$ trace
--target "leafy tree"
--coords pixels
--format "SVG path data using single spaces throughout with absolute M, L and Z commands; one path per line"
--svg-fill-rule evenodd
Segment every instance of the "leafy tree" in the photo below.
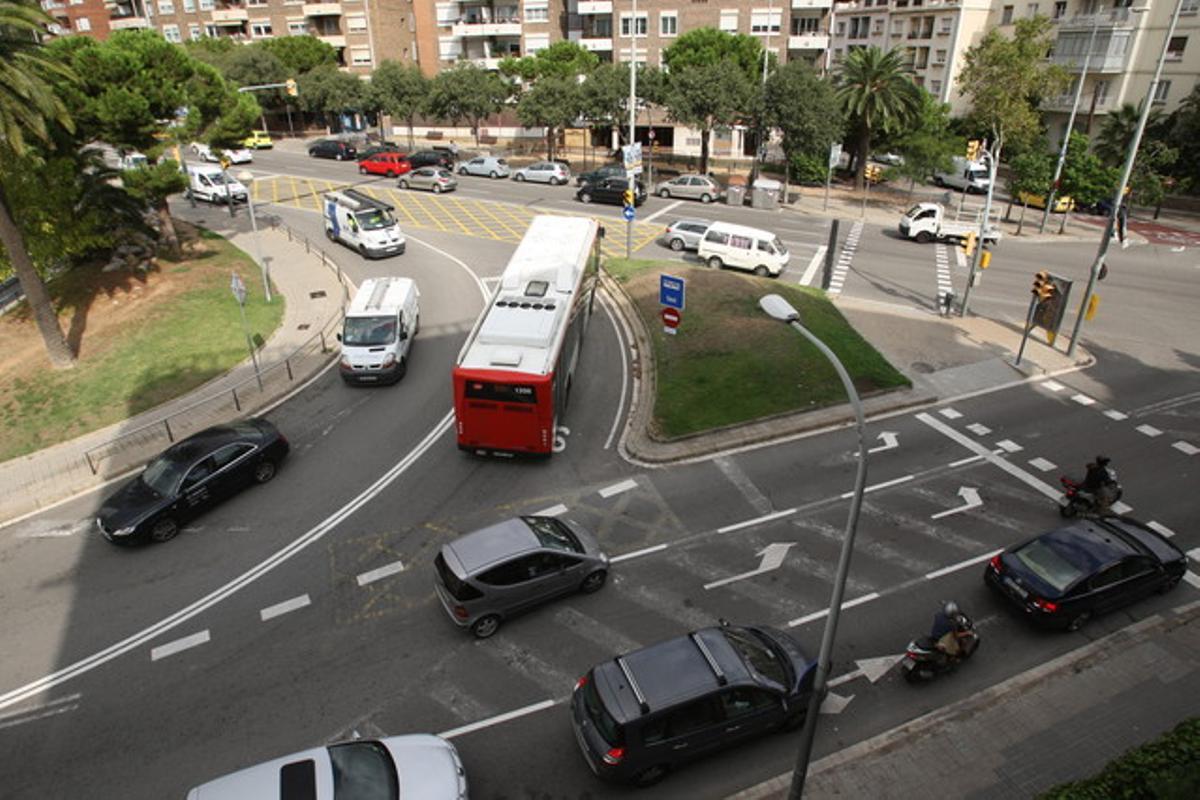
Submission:
M 559 128 L 569 125 L 578 118 L 581 106 L 579 85 L 573 77 L 553 74 L 539 78 L 529 89 L 522 93 L 516 108 L 517 116 L 525 127 L 545 127 L 547 135 L 547 157 L 552 160 L 555 155 L 555 145 Z
M 1200 190 L 1200 153 L 1200 82 L 1193 89 L 1170 118 L 1167 133 L 1167 143 L 1179 153 L 1175 163 L 1174 176 L 1179 179 L 1185 191 L 1195 191 Z
M 790 163 L 800 167 L 801 179 L 813 177 L 804 173 L 813 172 L 803 164 L 810 160 L 819 165 L 826 165 L 830 146 L 841 139 L 844 128 L 841 106 L 836 97 L 831 83 L 819 77 L 811 66 L 801 61 L 793 61 L 785 64 L 769 76 L 764 92 L 765 118 L 766 123 L 781 130 L 783 135 L 783 150 Z M 825 171 L 820 169 L 819 181 L 824 179 Z
M 429 89 L 429 81 L 416 65 L 406 66 L 392 60 L 384 60 L 374 72 L 367 90 L 368 105 L 392 116 L 404 119 L 408 126 L 408 142 L 410 150 L 415 149 L 413 129 L 415 118 L 424 108 Z
M 930 175 L 952 168 L 952 156 L 961 150 L 961 139 L 951 131 L 950 106 L 939 102 L 931 93 L 921 90 L 921 106 L 905 128 L 894 135 L 889 142 L 889 151 L 897 152 L 903 159 L 902 163 L 889 168 L 889 172 L 897 176 L 908 178 L 910 195 L 917 180 L 925 181 Z
M 55 90 L 55 86 L 69 83 L 74 77 L 70 70 L 51 57 L 40 41 L 46 27 L 54 21 L 30 0 L 0 0 L 0 174 L 7 174 L 19 159 L 37 154 L 30 143 L 50 144 L 55 126 L 71 130 L 73 123 L 68 109 Z M 66 340 L 46 287 L 31 258 L 24 234 L 14 218 L 9 201 L 0 180 L 0 240 L 31 308 L 51 364 L 56 368 L 72 367 L 75 358 Z
M 666 105 L 672 118 L 699 130 L 701 134 L 700 172 L 706 173 L 708 169 L 710 132 L 717 126 L 730 123 L 744 108 L 745 99 L 753 92 L 753 84 L 743 71 L 731 61 L 670 71 Z
M 246 46 L 240 45 L 230 37 L 205 37 L 188 41 L 183 44 L 189 55 L 198 60 L 220 69 L 230 54 Z M 257 45 L 249 45 L 250 48 Z
M 298 79 L 300 105 L 308 111 L 334 115 L 359 109 L 363 106 L 365 87 L 363 81 L 353 74 L 343 72 L 331 64 L 324 64 L 314 68 Z
M 437 118 L 448 120 L 455 126 L 466 119 L 471 125 L 476 147 L 479 145 L 479 129 L 482 121 L 499 110 L 511 94 L 511 88 L 499 75 L 482 69 L 474 64 L 466 63 L 441 72 L 431 81 L 427 109 Z
M 856 163 L 856 186 L 862 189 L 867 159 L 871 149 L 872 136 L 884 129 L 904 127 L 920 113 L 923 103 L 923 93 L 913 82 L 911 69 L 904 63 L 902 51 L 896 50 L 885 52 L 874 46 L 850 51 L 840 66 L 836 78 L 836 96 L 843 106 L 853 138 Z
M 600 65 L 586 75 L 580 86 L 581 102 L 581 115 L 597 129 L 617 129 L 619 141 L 626 142 L 628 137 L 629 64 L 605 64 Z M 648 105 L 666 106 L 670 83 L 665 72 L 653 67 L 638 66 L 637 71 L 637 93 L 639 100 Z
M 663 51 L 663 61 L 669 73 L 676 74 L 696 68 L 725 64 L 730 64 L 740 71 L 750 82 L 761 76 L 763 47 L 755 37 L 743 34 L 732 34 L 709 27 L 686 31 Z
M 511 77 L 516 77 L 526 82 L 533 82 L 540 78 L 552 76 L 573 78 L 577 76 L 590 74 L 599 64 L 599 59 L 595 54 L 573 41 L 561 40 L 532 55 L 523 57 L 508 57 L 501 60 L 499 68 L 501 73 Z
M 303 75 L 323 65 L 337 65 L 337 52 L 334 47 L 310 35 L 277 37 L 263 40 L 257 44 L 275 56 L 284 66 L 290 77 L 298 80 Z
M 1032 148 L 1013 157 L 1009 165 L 1010 173 L 1007 182 L 1010 198 L 1005 213 L 1006 222 L 1010 217 L 1011 209 L 1019 194 L 1026 193 L 1039 196 L 1048 197 L 1053 176 L 1054 164 L 1053 156 L 1043 149 Z M 1022 201 L 1021 215 L 1016 234 L 1020 234 L 1028 206 L 1027 202 Z
M 1158 206 L 1165 196 L 1168 176 L 1179 155 L 1179 151 L 1169 145 L 1175 124 L 1157 109 L 1151 109 L 1130 177 L 1130 185 L 1133 197 L 1140 205 Z M 1103 162 L 1114 168 L 1122 169 L 1142 112 L 1142 105 L 1124 104 L 1119 110 L 1106 115 L 1098 136 L 1095 151 Z
M 1171 169 L 1178 159 L 1178 151 L 1162 141 L 1155 138 L 1141 142 L 1130 180 L 1132 199 L 1141 205 L 1160 207 L 1171 181 L 1169 174 Z
M 238 47 L 228 54 L 217 66 L 227 80 L 240 87 L 284 82 L 290 76 L 283 62 L 270 50 L 261 45 L 266 41 Z
M 1111 198 L 1120 175 L 1116 168 L 1106 166 L 1098 156 L 1091 151 L 1089 138 L 1080 132 L 1074 130 L 1069 139 L 1066 157 L 1060 179 L 1060 194 L 1070 196 L 1079 205 L 1089 206 Z
M 1011 38 L 993 29 L 966 52 L 964 67 L 958 78 L 960 90 L 972 103 L 971 114 L 978 128 L 990 132 L 993 154 L 998 163 L 1005 145 L 1010 144 L 1022 149 L 1028 148 L 1040 138 L 1042 130 L 1039 108 L 1042 98 L 1059 92 L 1069 84 L 1070 74 L 1063 68 L 1044 61 L 1052 39 L 1052 23 L 1046 16 L 1018 19 Z

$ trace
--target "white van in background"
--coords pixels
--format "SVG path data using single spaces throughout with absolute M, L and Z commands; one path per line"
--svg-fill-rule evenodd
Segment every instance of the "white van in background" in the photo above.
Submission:
M 330 192 L 324 195 L 324 226 L 327 237 L 332 241 L 339 241 L 356 250 L 366 258 L 404 254 L 406 243 L 399 226 L 392 212 L 395 207 L 352 189 Z
M 968 192 L 987 193 L 990 182 L 990 174 L 986 165 L 980 161 L 970 161 L 960 155 L 952 158 L 953 166 L 949 172 L 940 172 L 935 174 L 934 181 L 937 186 L 950 187 Z
M 375 383 L 396 382 L 404 376 L 412 342 L 419 329 L 419 292 L 413 279 L 398 277 L 366 279 L 358 289 L 345 315 L 343 331 L 338 336 L 341 346 L 340 375 L 348 383 Z
M 223 171 L 219 165 L 201 164 L 189 164 L 187 168 L 188 186 L 187 193 L 193 198 L 212 203 L 247 202 L 249 197 L 246 187 Z
M 729 267 L 751 271 L 760 276 L 777 277 L 788 264 L 789 254 L 785 246 L 775 234 L 755 228 L 717 221 L 710 225 L 698 245 L 698 256 L 712 268 Z

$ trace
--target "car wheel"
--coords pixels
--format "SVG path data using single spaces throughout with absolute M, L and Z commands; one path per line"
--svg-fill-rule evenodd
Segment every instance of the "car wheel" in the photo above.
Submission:
M 254 471 L 254 481 L 259 484 L 264 484 L 272 480 L 276 473 L 276 466 L 274 462 L 268 459 L 265 459 L 257 464 Z
M 592 202 L 592 197 L 590 193 L 584 192 L 579 195 L 580 201 L 586 204 Z
M 313 150 L 309 150 L 308 153 L 309 157 L 316 157 L 316 152 Z
M 919 244 L 926 244 L 932 241 L 933 237 L 931 233 L 927 231 L 921 231 L 915 235 L 915 241 Z
M 468 173 L 466 167 L 460 167 L 458 171 L 459 175 L 466 176 Z
M 935 176 L 934 181 L 935 186 L 940 187 L 944 187 L 945 183 L 941 177 Z
M 706 193 L 701 195 L 700 199 L 702 203 L 707 204 L 712 202 L 712 196 Z
M 500 617 L 493 614 L 489 614 L 476 621 L 471 627 L 471 631 L 476 638 L 483 639 L 488 638 L 494 634 L 498 629 L 500 625 Z
M 360 166 L 358 172 L 359 170 L 360 174 L 365 175 L 367 174 L 367 171 L 365 167 Z
M 715 269 L 723 269 L 723 263 L 721 259 L 717 256 L 713 256 L 708 259 L 707 263 L 710 268 Z
M 669 246 L 672 251 L 679 252 L 685 249 L 685 244 L 683 240 L 679 238 L 672 238 L 669 243 Z
M 633 781 L 634 785 L 641 787 L 647 787 L 655 785 L 664 779 L 669 772 L 669 766 L 664 764 L 658 764 L 644 770 L 636 775 Z
M 364 258 L 370 258 L 364 245 L 360 244 L 356 249 L 360 256 Z
M 770 274 L 768 268 L 763 265 L 758 265 L 754 270 L 754 274 L 759 277 L 766 277 Z
M 518 182 L 524 182 L 526 179 L 523 173 L 518 173 L 514 176 L 514 180 Z
M 1074 632 L 1079 630 L 1091 619 L 1091 612 L 1082 612 L 1073 618 L 1068 624 L 1066 630 L 1070 632 Z
M 325 231 L 326 236 L 329 241 L 336 241 L 333 231 L 329 228 L 326 228 Z
M 403 189 L 408 189 L 410 184 L 405 180 L 400 180 L 398 183 L 398 188 Z
M 1176 586 L 1178 585 L 1182 577 L 1182 572 L 1168 577 L 1167 579 L 1158 590 L 1160 594 L 1165 594 L 1172 590 Z
M 670 198 L 671 194 L 669 189 L 663 188 L 658 193 L 661 198 Z
M 398 381 L 403 378 L 406 374 L 407 370 L 407 358 L 403 358 L 397 368 L 396 373 L 396 380 Z
M 396 177 L 397 173 L 393 170 L 388 170 L 385 177 L 392 178 Z
M 796 730 L 802 727 L 805 721 L 807 713 L 806 708 L 785 718 L 782 728 L 783 732 L 788 732 Z
M 435 183 L 432 187 L 432 191 L 436 194 L 441 194 L 442 188 L 440 184 Z
M 162 517 L 155 522 L 150 533 L 150 539 L 155 542 L 161 543 L 166 542 L 176 537 L 179 531 L 178 525 L 171 517 Z
M 1069 499 L 1065 504 L 1060 505 L 1059 509 L 1060 511 L 1060 515 L 1065 518 L 1072 518 L 1076 516 L 1078 510 L 1075 503 Z
M 496 179 L 499 177 L 497 172 L 494 170 L 489 173 L 490 180 L 491 179 Z
M 589 594 L 596 592 L 605 584 L 607 576 L 606 570 L 600 569 L 589 574 L 583 581 L 580 587 L 580 592 Z

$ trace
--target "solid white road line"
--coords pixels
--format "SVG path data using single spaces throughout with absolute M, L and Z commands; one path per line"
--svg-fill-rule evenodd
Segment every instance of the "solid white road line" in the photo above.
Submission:
M 210 639 L 209 631 L 206 629 L 195 634 L 175 640 L 167 644 L 156 647 L 151 650 L 150 657 L 153 662 L 194 647 L 207 643 Z
M 925 575 L 926 579 L 934 579 L 957 571 L 964 568 L 989 560 L 999 553 L 1004 552 L 1001 548 L 982 555 L 930 572 Z
M 949 467 L 958 467 L 970 463 L 982 460 L 982 456 L 976 455 L 950 462 Z
M 1128 415 L 1116 410 L 1110 409 L 1103 412 L 1106 417 L 1117 421 L 1121 421 L 1127 419 Z
M 606 292 L 601 295 L 601 306 L 610 321 L 617 338 L 617 348 L 621 358 L 621 387 L 618 404 L 610 431 L 604 446 L 606 450 L 611 448 L 623 417 L 630 375 L 626 342 L 632 340 L 632 336 L 626 326 L 625 319 L 614 313 L 611 307 L 611 301 Z
M 827 608 L 820 611 L 814 612 L 787 623 L 787 627 L 797 627 L 822 618 L 828 615 L 829 609 Z M 842 611 L 876 599 L 880 597 L 879 593 L 872 593 L 843 602 L 841 607 Z
M 1148 424 L 1143 424 L 1136 428 L 1137 431 L 1151 438 L 1161 435 L 1162 431 Z
M 1147 522 L 1147 526 L 1153 530 L 1166 538 L 1170 538 L 1174 536 L 1174 531 L 1155 521 Z
M 829 245 L 820 245 L 799 281 L 800 285 L 807 286 L 811 286 L 817 271 L 821 266 Z
M 877 484 L 866 486 L 864 490 L 864 494 L 910 481 L 915 477 L 911 474 Z M 847 499 L 854 496 L 854 491 L 841 494 L 840 499 Z
M 1095 400 L 1089 396 L 1079 393 L 1071 396 L 1071 400 L 1083 406 L 1089 406 L 1095 404 Z
M 1184 441 L 1178 441 L 1172 444 L 1172 447 L 1189 456 L 1194 455 L 1200 451 L 1200 449 L 1188 442 Z
M 616 563 L 661 551 L 667 549 L 668 544 L 661 544 L 635 551 L 610 558 L 610 563 Z
M 567 512 L 568 508 L 562 504 L 556 504 L 556 505 L 534 512 L 533 516 L 546 516 L 555 517 Z
M 546 700 L 483 720 L 446 731 L 438 734 L 441 738 L 450 739 L 460 736 L 550 708 L 555 706 L 558 701 L 552 700 Z
M 722 527 L 717 529 L 718 534 L 730 533 L 735 531 L 788 516 L 796 512 L 798 508 L 791 508 L 765 515 L 752 519 Z
M 397 560 L 381 567 L 359 574 L 356 579 L 357 583 L 360 587 L 393 575 L 403 571 L 405 568 L 401 561 Z
M 598 493 L 602 498 L 606 498 L 637 488 L 638 484 L 634 479 L 628 479 L 616 484 L 600 489 Z
M 927 413 L 922 412 L 916 415 L 917 419 L 969 450 L 975 453 L 1041 493 L 1057 502 L 1061 496 L 1061 491 L 1041 480 L 1032 474 L 1002 458 L 997 457 L 993 452 Z
M 649 223 L 663 214 L 674 209 L 682 204 L 683 200 L 677 200 L 643 219 L 641 223 Z
M 1040 457 L 1029 460 L 1028 463 L 1040 471 L 1047 472 L 1055 469 L 1056 465 L 1052 462 Z
M 261 609 L 260 613 L 261 621 L 266 621 L 290 612 L 311 605 L 311 600 L 307 593 L 283 602 Z
M 53 700 L 36 707 L 8 713 L 0 715 L 0 729 L 3 729 L 72 711 L 79 707 L 78 701 L 81 697 L 80 692 Z

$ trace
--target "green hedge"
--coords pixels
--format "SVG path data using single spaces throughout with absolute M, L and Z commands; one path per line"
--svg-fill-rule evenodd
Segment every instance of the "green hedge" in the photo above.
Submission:
M 1133 749 L 1111 762 L 1097 775 L 1089 779 L 1060 785 L 1041 795 L 1039 800 L 1193 800 L 1200 797 L 1200 716 L 1185 721 L 1154 741 Z

